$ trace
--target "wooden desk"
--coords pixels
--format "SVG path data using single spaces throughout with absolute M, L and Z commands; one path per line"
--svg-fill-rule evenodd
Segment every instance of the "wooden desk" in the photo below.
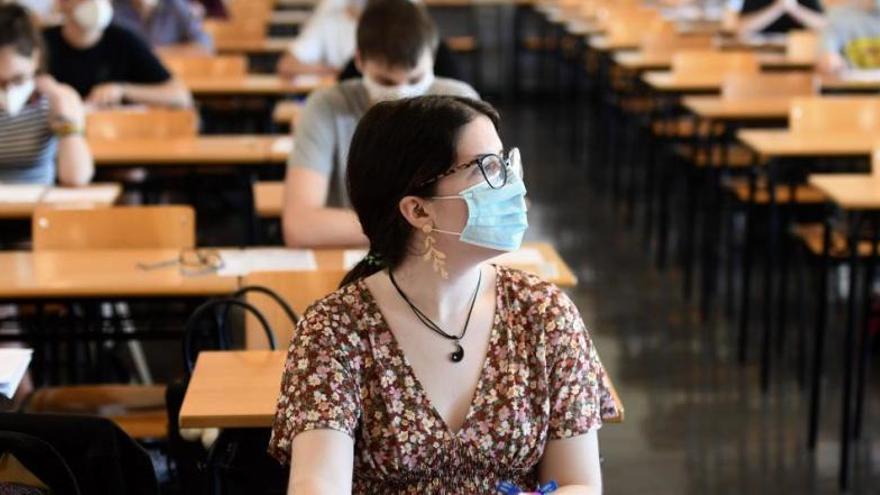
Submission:
M 168 139 L 124 139 L 106 140 L 90 139 L 89 143 L 96 166 L 143 165 L 163 166 L 184 165 L 260 165 L 285 163 L 292 147 L 292 138 L 288 136 L 275 136 L 207 135 L 194 138 Z
M 252 74 L 242 77 L 189 77 L 182 79 L 185 84 L 196 97 L 205 96 L 271 96 L 304 95 L 320 88 L 330 86 L 335 82 L 335 78 L 331 76 L 300 76 L 291 80 L 283 79 L 276 75 L 270 74 Z
M 683 98 L 681 106 L 701 118 L 710 120 L 725 121 L 787 120 L 789 112 L 791 98 L 761 98 L 741 100 L 729 100 L 711 96 L 692 96 Z
M 592 49 L 599 52 L 611 52 L 627 50 L 635 50 L 639 48 L 640 40 L 636 39 L 621 39 L 613 40 L 606 36 L 597 36 L 589 40 L 588 46 Z
M 876 92 L 880 91 L 880 73 L 872 71 L 873 74 L 869 77 L 837 76 L 827 76 L 822 78 L 822 87 L 823 91 L 836 92 Z
M 33 201 L 26 200 L 10 202 L 0 202 L 0 219 L 14 220 L 25 220 L 31 217 L 35 209 L 39 207 L 86 208 L 107 207 L 116 203 L 122 191 L 121 185 L 114 183 L 94 184 L 81 187 L 45 187 Z M 9 185 L 2 185 L 4 189 L 17 186 Z M 99 195 L 100 199 L 95 199 L 94 195 Z M 22 186 L 29 189 L 34 186 Z
M 661 72 L 648 72 L 642 75 L 642 79 L 652 90 L 662 93 L 677 93 L 684 94 L 689 93 L 693 94 L 702 93 L 719 93 L 723 82 L 723 76 L 714 74 L 678 74 L 666 71 Z
M 613 59 L 615 63 L 626 69 L 634 71 L 653 71 L 670 70 L 672 63 L 672 53 L 646 54 L 640 51 L 615 53 Z M 816 61 L 791 58 L 781 53 L 760 53 L 756 55 L 762 68 L 768 70 L 812 70 Z
M 291 37 L 269 37 L 262 39 L 232 38 L 215 40 L 214 45 L 217 52 L 221 54 L 237 54 L 241 53 L 250 54 L 279 54 L 286 51 L 295 38 Z
M 863 210 L 880 210 L 880 177 L 867 174 L 815 174 L 808 178 L 809 183 L 821 191 L 842 209 L 850 211 Z
M 130 297 L 207 296 L 228 295 L 238 288 L 238 277 L 222 277 L 215 274 L 188 276 L 181 274 L 179 269 L 172 267 L 166 269 L 144 270 L 138 267 L 138 263 L 148 263 L 178 258 L 179 250 L 145 250 L 136 250 L 16 251 L 0 252 L 0 300 L 51 298 L 80 298 L 103 297 L 111 298 Z
M 766 158 L 805 157 L 827 156 L 832 157 L 855 156 L 869 156 L 874 148 L 880 140 L 880 135 L 849 133 L 825 133 L 821 135 L 809 134 L 795 134 L 786 129 L 780 130 L 765 130 L 740 130 L 737 135 L 740 140 L 760 155 Z
M 286 357 L 286 350 L 250 350 L 246 351 L 206 351 L 199 354 L 180 412 L 179 420 L 181 428 L 227 428 L 270 427 L 274 419 Z M 609 379 L 612 397 L 622 415 L 618 418 L 609 418 L 604 421 L 611 423 L 623 421 L 624 407 L 614 386 Z

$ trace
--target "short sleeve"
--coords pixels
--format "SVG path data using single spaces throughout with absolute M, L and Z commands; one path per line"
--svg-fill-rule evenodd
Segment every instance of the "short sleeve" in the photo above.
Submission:
M 334 121 L 336 115 L 329 91 L 336 91 L 336 87 L 316 92 L 309 96 L 297 125 L 294 137 L 294 147 L 288 162 L 288 167 L 301 167 L 311 169 L 328 178 L 332 175 L 334 163 L 335 140 Z
M 321 302 L 308 311 L 297 327 L 291 340 L 285 365 L 272 433 L 269 443 L 269 453 L 283 463 L 289 463 L 291 443 L 295 436 L 306 431 L 320 429 L 331 429 L 353 436 L 359 420 L 361 404 L 357 381 L 349 367 L 352 361 L 352 354 L 357 337 L 350 334 L 350 330 L 342 327 L 348 319 L 339 309 L 342 305 Z
M 326 57 L 326 51 L 324 48 L 324 39 L 322 36 L 322 28 L 328 28 L 324 24 L 324 17 L 328 14 L 316 12 L 307 22 L 300 33 L 291 44 L 290 49 L 299 61 L 306 64 L 317 64 L 322 62 Z
M 121 34 L 120 38 L 126 46 L 121 51 L 126 54 L 128 71 L 124 80 L 120 82 L 147 84 L 156 84 L 163 83 L 171 79 L 171 75 L 152 51 L 145 41 L 127 29 L 119 27 Z
M 580 435 L 601 427 L 603 419 L 617 416 L 617 408 L 614 402 L 606 373 L 593 343 L 576 307 L 566 295 L 554 287 L 556 293 L 551 295 L 547 313 L 546 329 L 548 341 L 548 364 L 550 368 L 550 406 L 549 439 L 567 438 Z

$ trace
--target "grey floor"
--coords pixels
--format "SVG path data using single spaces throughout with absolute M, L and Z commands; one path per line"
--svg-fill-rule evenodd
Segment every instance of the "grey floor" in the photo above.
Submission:
M 722 317 L 711 323 L 701 323 L 692 305 L 683 302 L 679 271 L 656 272 L 638 232 L 624 227 L 621 214 L 586 182 L 584 166 L 598 166 L 584 136 L 577 136 L 580 152 L 572 154 L 571 102 L 519 102 L 502 106 L 505 145 L 521 147 L 531 201 L 529 238 L 551 240 L 579 276 L 580 285 L 572 292 L 626 407 L 626 422 L 602 427 L 600 437 L 606 494 L 803 494 L 838 493 L 837 484 L 840 393 L 840 361 L 834 357 L 842 348 L 839 332 L 829 332 L 829 372 L 825 378 L 820 443 L 816 453 L 805 449 L 807 395 L 799 390 L 790 351 L 766 395 L 759 393 L 756 348 L 752 348 L 749 364 L 741 367 L 732 356 L 734 328 Z M 880 441 L 878 437 L 878 380 L 875 372 L 871 377 L 865 431 L 857 450 L 853 493 L 880 493 Z

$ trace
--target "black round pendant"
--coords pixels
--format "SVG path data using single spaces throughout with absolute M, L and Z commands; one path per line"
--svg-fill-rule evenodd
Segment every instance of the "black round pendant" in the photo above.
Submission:
M 464 351 L 461 345 L 455 342 L 456 350 L 449 355 L 451 361 L 457 363 L 462 360 L 464 355 Z

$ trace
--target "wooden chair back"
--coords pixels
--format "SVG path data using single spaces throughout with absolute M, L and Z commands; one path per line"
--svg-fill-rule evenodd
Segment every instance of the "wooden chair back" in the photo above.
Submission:
M 190 109 L 134 108 L 132 109 L 116 109 L 88 113 L 86 121 L 86 137 L 94 139 L 155 139 L 189 137 L 193 137 L 198 134 L 199 120 L 197 113 Z
M 258 285 L 270 288 L 278 294 L 301 316 L 308 307 L 319 299 L 336 290 L 347 271 L 341 269 L 337 270 L 270 272 L 254 272 L 245 276 L 243 282 L 244 286 Z M 263 294 L 255 293 L 247 293 L 246 300 L 256 306 L 264 315 L 275 333 L 276 344 L 284 350 L 292 337 L 294 328 L 288 317 L 275 301 Z M 250 349 L 267 349 L 267 343 L 263 331 L 255 317 L 248 314 L 245 321 L 245 348 Z
M 796 98 L 792 100 L 789 115 L 789 127 L 792 132 L 803 133 L 849 132 L 856 133 L 880 133 L 880 98 L 873 96 L 843 96 L 825 97 L 817 96 Z
M 204 21 L 204 30 L 211 35 L 216 45 L 221 46 L 225 43 L 236 41 L 257 42 L 264 40 L 267 35 L 266 19 L 245 18 L 238 20 L 216 21 Z
M 692 74 L 722 77 L 731 73 L 758 73 L 760 69 L 759 62 L 752 52 L 722 52 L 710 50 L 686 50 L 677 52 L 673 55 L 671 68 L 674 73 L 681 74 Z
M 766 73 L 728 74 L 723 80 L 721 92 L 722 98 L 733 100 L 810 96 L 818 93 L 820 86 L 819 78 L 812 73 L 792 72 L 783 72 L 781 73 Z
M 195 213 L 191 206 L 164 206 L 127 206 L 92 209 L 72 209 L 40 208 L 33 214 L 32 223 L 33 250 L 137 249 L 160 248 L 188 249 L 195 247 Z
M 194 77 L 244 77 L 248 72 L 247 58 L 243 55 L 222 55 L 209 57 L 199 56 L 167 56 L 162 58 L 170 71 L 176 76 L 183 79 Z
M 786 38 L 786 56 L 791 59 L 795 60 L 814 61 L 818 58 L 820 46 L 819 34 L 813 31 L 807 30 L 798 30 L 794 31 L 789 31 Z

